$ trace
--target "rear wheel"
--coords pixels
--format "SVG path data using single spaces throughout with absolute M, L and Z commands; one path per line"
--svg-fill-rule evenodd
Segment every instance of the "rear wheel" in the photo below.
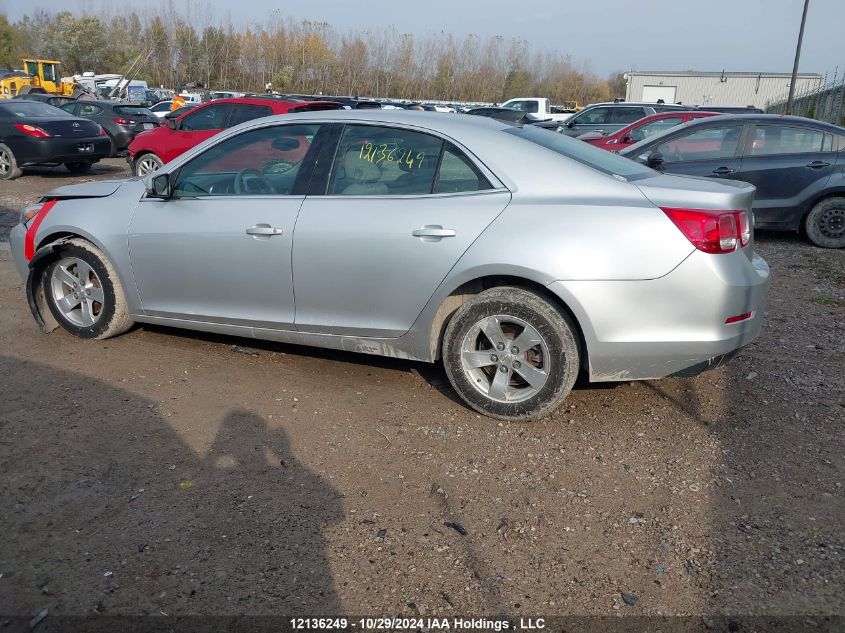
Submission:
M 79 162 L 70 162 L 64 163 L 64 165 L 68 171 L 74 174 L 82 174 L 87 173 L 90 171 L 92 164 L 90 161 L 81 161 Z
M 805 222 L 805 229 L 808 237 L 815 245 L 825 248 L 845 248 L 845 197 L 830 197 L 816 204 L 807 216 Z
M 61 247 L 59 258 L 46 267 L 43 280 L 44 296 L 51 312 L 60 325 L 68 332 L 82 338 L 103 339 L 118 335 L 128 330 L 133 324 L 117 274 L 111 264 L 102 252 L 91 244 L 81 239 L 72 239 Z
M 135 176 L 145 176 L 155 171 L 163 165 L 163 161 L 159 157 L 152 153 L 145 153 L 138 157 L 135 162 Z
M 544 299 L 529 291 L 514 287 L 499 287 L 482 292 L 463 305 L 452 318 L 445 332 L 443 346 L 443 360 L 447 375 L 456 391 L 471 408 L 492 417 L 507 420 L 526 420 L 540 417 L 552 411 L 569 393 L 577 377 L 579 365 L 579 354 L 575 326 L 567 316 Z
M 7 180 L 15 179 L 22 174 L 22 170 L 18 167 L 17 162 L 10 148 L 4 144 L 0 144 L 0 179 Z

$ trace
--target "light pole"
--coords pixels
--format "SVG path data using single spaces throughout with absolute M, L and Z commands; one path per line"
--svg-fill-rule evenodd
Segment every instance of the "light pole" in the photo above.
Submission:
M 799 34 L 791 80 L 787 106 L 787 114 L 791 114 L 797 78 L 798 67 L 805 25 L 809 2 L 809 0 L 804 0 L 804 4 Z

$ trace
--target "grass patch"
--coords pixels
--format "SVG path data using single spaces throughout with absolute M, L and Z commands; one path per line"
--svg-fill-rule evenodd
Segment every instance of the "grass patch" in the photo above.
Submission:
M 845 307 L 845 300 L 835 298 L 825 294 L 819 293 L 815 293 L 810 296 L 810 301 L 819 305 L 830 307 Z

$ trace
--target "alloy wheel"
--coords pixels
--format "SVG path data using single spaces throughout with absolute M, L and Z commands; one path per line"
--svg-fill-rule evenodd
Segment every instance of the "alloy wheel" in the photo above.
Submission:
M 6 150 L 0 150 L 0 176 L 8 175 L 11 169 L 11 158 Z
M 137 164 L 137 176 L 145 176 L 157 170 L 162 164 L 160 160 L 151 155 L 147 154 L 140 159 Z
M 50 289 L 55 305 L 67 321 L 79 327 L 91 327 L 98 321 L 103 310 L 104 298 L 104 293 L 101 280 L 92 267 L 82 259 L 75 257 L 70 257 L 60 260 L 54 267 L 50 281 Z
M 505 403 L 521 402 L 535 396 L 548 381 L 551 365 L 551 359 L 546 341 L 536 329 L 524 320 L 508 315 L 493 315 L 480 320 L 469 329 L 462 342 L 461 351 L 461 365 L 467 380 L 477 390 L 492 400 Z

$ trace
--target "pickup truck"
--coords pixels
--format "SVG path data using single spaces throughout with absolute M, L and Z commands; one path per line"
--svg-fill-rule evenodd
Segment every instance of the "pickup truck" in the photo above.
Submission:
M 548 98 L 519 97 L 511 99 L 503 103 L 501 107 L 524 112 L 533 116 L 540 120 L 547 120 L 564 121 L 573 116 L 574 112 L 560 112 L 552 106 Z

